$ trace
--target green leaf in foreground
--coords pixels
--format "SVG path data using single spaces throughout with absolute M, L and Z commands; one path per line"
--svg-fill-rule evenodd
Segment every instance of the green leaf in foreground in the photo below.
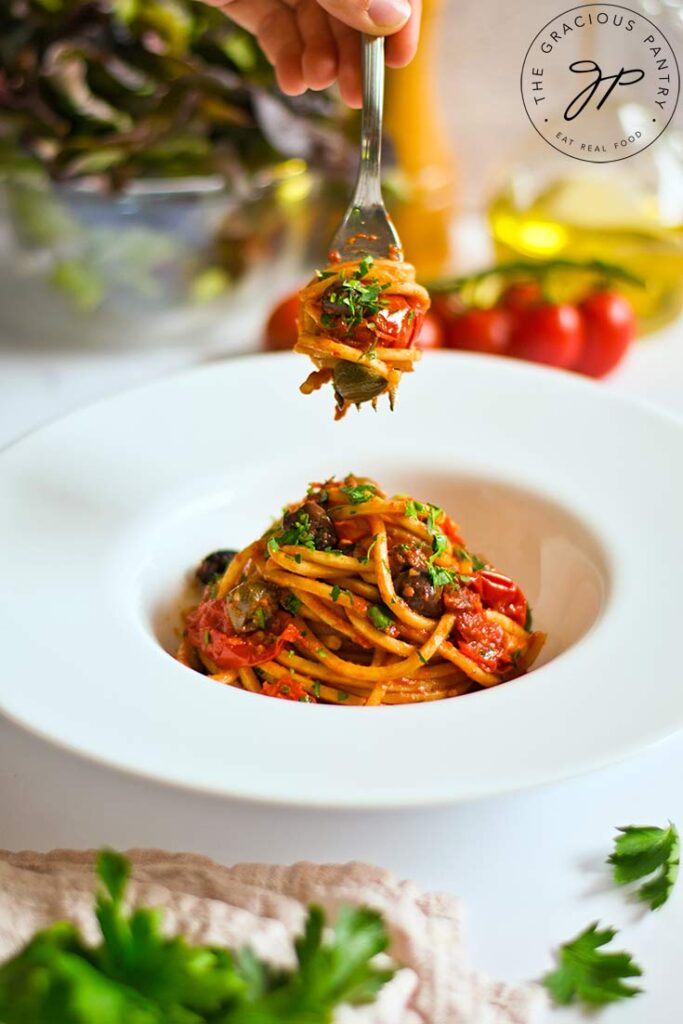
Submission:
M 615 838 L 615 849 L 607 860 L 613 867 L 613 877 L 617 884 L 626 884 L 652 876 L 636 890 L 638 897 L 649 905 L 651 910 L 656 910 L 666 902 L 674 886 L 678 873 L 680 854 L 679 836 L 676 827 L 670 822 L 668 828 L 629 825 L 618 829 L 621 834 Z
M 622 979 L 641 976 L 642 971 L 627 952 L 603 952 L 602 947 L 608 944 L 617 933 L 612 927 L 599 930 L 598 923 L 594 921 L 587 929 L 570 941 L 561 946 L 557 954 L 558 965 L 555 970 L 545 975 L 542 981 L 556 1003 L 564 1005 L 579 1001 L 592 1006 L 597 1006 L 634 996 L 642 990 L 627 984 Z
M 236 953 L 209 946 L 192 946 L 181 937 L 167 938 L 162 933 L 162 910 L 140 906 L 129 912 L 123 903 L 131 866 L 125 858 L 112 851 L 102 851 L 96 867 L 103 886 L 97 895 L 96 912 L 102 935 L 100 946 L 86 947 L 75 927 L 62 922 L 38 933 L 16 957 L 0 966 L 0 1023 L 5 1024 L 330 1024 L 337 1005 L 370 1002 L 395 971 L 374 964 L 374 956 L 387 948 L 388 938 L 380 915 L 365 908 L 342 908 L 330 937 L 325 932 L 325 917 L 319 907 L 310 907 L 302 936 L 296 942 L 297 967 L 292 971 L 276 970 L 247 950 Z

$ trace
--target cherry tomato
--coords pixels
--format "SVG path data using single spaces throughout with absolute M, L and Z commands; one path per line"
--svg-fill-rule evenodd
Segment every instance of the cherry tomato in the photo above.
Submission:
M 523 626 L 526 620 L 527 612 L 527 600 L 518 585 L 508 577 L 494 571 L 486 570 L 477 573 L 474 578 L 473 585 L 481 597 L 483 603 L 486 607 L 499 612 L 509 617 Z
M 515 319 L 509 353 L 516 357 L 562 368 L 573 368 L 580 358 L 584 342 L 584 327 L 582 317 L 575 306 L 567 304 L 543 304 L 520 312 Z
M 377 312 L 357 325 L 349 327 L 345 322 L 343 315 L 327 312 L 332 321 L 326 326 L 329 333 L 346 344 L 364 348 L 376 344 L 384 347 L 407 348 L 412 345 L 420 330 L 423 320 L 424 314 L 417 311 L 409 300 L 400 295 L 389 295 L 382 299 L 383 305 Z
M 226 612 L 225 603 L 221 598 L 205 600 L 186 618 L 187 635 L 192 643 L 206 653 L 207 657 L 221 668 L 230 669 L 259 665 L 272 660 L 280 654 L 287 643 L 299 639 L 299 632 L 290 619 L 278 633 L 259 631 L 244 636 L 236 635 Z
M 286 676 L 274 681 L 267 681 L 262 684 L 262 693 L 268 696 L 296 702 L 317 703 L 315 697 L 309 695 L 300 682 L 290 677 Z
M 497 302 L 502 307 L 516 312 L 528 309 L 541 303 L 542 295 L 540 284 L 534 280 L 522 280 L 509 284 Z
M 446 348 L 459 349 L 494 354 L 501 354 L 506 352 L 510 341 L 511 325 L 510 313 L 502 308 L 495 307 L 488 309 L 473 308 L 449 321 L 446 326 Z
M 602 377 L 611 371 L 620 361 L 635 335 L 636 327 L 636 319 L 629 301 L 620 293 L 609 290 L 603 290 L 587 296 L 578 307 L 583 319 L 586 337 L 583 351 L 574 367 L 577 371 L 593 377 Z
M 420 331 L 415 340 L 415 344 L 418 349 L 425 350 L 442 348 L 444 341 L 444 330 L 441 320 L 430 311 L 425 316 L 421 326 Z
M 299 298 L 297 292 L 280 301 L 272 310 L 264 329 L 263 344 L 265 349 L 274 351 L 291 349 L 296 342 L 298 330 L 297 321 L 299 310 Z

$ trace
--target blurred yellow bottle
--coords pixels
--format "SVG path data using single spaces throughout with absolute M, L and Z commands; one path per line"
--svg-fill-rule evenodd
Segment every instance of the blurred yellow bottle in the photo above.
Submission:
M 494 198 L 488 211 L 498 259 L 527 258 L 532 260 L 559 257 L 601 259 L 622 265 L 643 280 L 644 288 L 619 286 L 628 294 L 638 314 L 641 333 L 655 329 L 675 318 L 683 309 L 683 176 L 679 163 L 672 164 L 669 174 L 643 173 L 643 153 L 628 163 L 641 162 L 640 168 L 615 168 L 571 173 L 532 188 L 512 175 L 508 184 Z
M 419 275 L 426 279 L 438 275 L 448 268 L 450 257 L 450 230 L 455 204 L 455 162 L 449 146 L 440 114 L 440 94 L 436 79 L 436 50 L 439 15 L 443 5 L 442 0 L 424 0 L 422 30 L 418 53 L 405 69 L 387 71 L 385 117 L 385 126 L 394 150 L 397 167 L 390 173 L 386 198 L 404 248 L 405 258 L 416 266 Z

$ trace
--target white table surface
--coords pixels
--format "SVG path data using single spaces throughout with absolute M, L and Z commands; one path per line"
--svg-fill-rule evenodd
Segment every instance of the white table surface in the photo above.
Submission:
M 493 975 L 510 980 L 535 978 L 550 967 L 550 949 L 596 919 L 622 929 L 617 941 L 632 952 L 644 968 L 644 995 L 606 1010 L 599 1019 L 607 1024 L 672 1024 L 681 1020 L 680 971 L 683 966 L 683 881 L 667 906 L 655 914 L 645 913 L 612 886 L 603 860 L 610 849 L 614 826 L 632 823 L 665 823 L 669 817 L 683 827 L 683 735 L 605 771 L 538 790 L 446 809 L 401 813 L 330 813 L 257 807 L 187 793 L 90 764 L 37 739 L 0 717 L 0 846 L 10 849 L 100 846 L 152 846 L 200 852 L 227 863 L 242 860 L 289 862 L 299 859 L 322 861 L 368 860 L 384 865 L 426 887 L 445 889 L 461 897 L 465 910 L 466 931 L 475 964 Z M 83 403 L 215 355 L 187 350 L 57 354 L 0 347 L 0 445 Z M 638 345 L 607 385 L 683 417 L 683 326 L 679 325 Z M 584 1019 L 576 1010 L 554 1011 L 547 1018 L 561 1023 Z M 672 672 L 682 672 L 672 637 Z M 643 524 L 643 543 L 656 524 Z

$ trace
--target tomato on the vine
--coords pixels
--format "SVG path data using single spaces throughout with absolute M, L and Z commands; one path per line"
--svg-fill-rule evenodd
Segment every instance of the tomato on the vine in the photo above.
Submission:
M 487 308 L 473 308 L 457 316 L 446 324 L 446 347 L 451 348 L 493 354 L 504 354 L 508 349 L 511 333 L 511 319 L 508 311 L 499 307 Z
M 520 312 L 515 318 L 509 353 L 516 357 L 562 368 L 573 368 L 580 358 L 584 342 L 584 325 L 581 315 L 575 306 L 567 304 L 554 304 L 545 303 Z
M 585 344 L 578 360 L 574 367 L 578 372 L 594 377 L 601 377 L 610 372 L 621 360 L 626 350 L 635 336 L 636 328 L 636 318 L 630 302 L 621 294 L 613 290 L 605 289 L 593 293 L 583 300 L 578 308 L 583 319 L 585 334 Z
M 539 282 L 532 279 L 515 281 L 508 285 L 502 293 L 498 301 L 498 305 L 515 312 L 525 310 L 540 304 L 542 300 L 542 290 Z

